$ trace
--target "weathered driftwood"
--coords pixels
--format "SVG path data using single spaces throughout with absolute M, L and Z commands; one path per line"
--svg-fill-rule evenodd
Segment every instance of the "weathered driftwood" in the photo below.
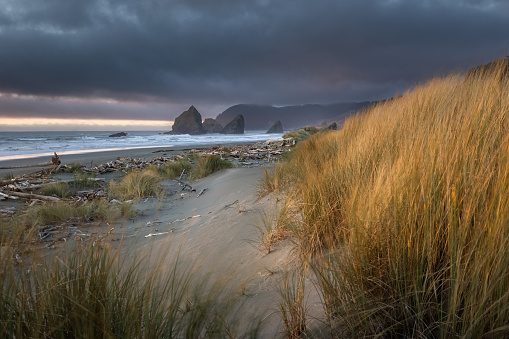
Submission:
M 46 163 L 42 163 L 29 165 L 15 166 L 8 166 L 0 167 L 0 169 L 17 169 L 22 168 L 39 167 L 44 167 L 53 165 L 53 163 L 52 162 L 48 162 Z
M 240 201 L 236 200 L 232 203 L 228 204 L 223 207 L 223 209 L 227 209 L 231 207 L 239 202 Z
M 49 201 L 56 202 L 62 200 L 56 197 L 34 194 L 18 192 L 9 192 L 10 195 L 15 196 L 26 199 L 37 199 L 45 201 Z
M 11 215 L 15 213 L 16 211 L 16 209 L 14 208 L 3 208 L 5 209 L 0 209 L 0 215 Z
M 52 157 L 51 161 L 55 168 L 56 169 L 60 167 L 61 165 L 61 161 L 59 157 L 56 152 L 54 152 L 54 156 Z
M 192 186 L 180 180 L 175 180 L 174 178 L 174 181 L 176 181 L 178 185 L 182 187 L 182 190 L 189 189 L 190 193 L 191 192 L 195 191 Z
M 169 223 L 169 225 L 170 225 L 177 222 L 181 222 L 191 219 L 201 217 L 201 215 L 196 215 L 188 217 L 187 217 L 183 219 L 177 219 Z
M 20 198 L 17 197 L 12 195 L 5 194 L 1 192 L 0 191 L 0 196 L 2 199 L 2 200 L 7 198 L 8 199 L 16 200 Z
M 201 190 L 197 196 L 198 199 L 202 194 L 203 194 L 206 189 L 207 188 L 205 188 Z

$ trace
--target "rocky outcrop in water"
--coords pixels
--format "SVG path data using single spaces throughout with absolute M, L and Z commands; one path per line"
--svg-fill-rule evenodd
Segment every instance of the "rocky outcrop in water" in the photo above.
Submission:
M 266 133 L 268 134 L 273 133 L 283 133 L 283 127 L 281 121 L 276 121 L 268 130 Z
M 211 118 L 208 118 L 204 120 L 203 125 L 204 130 L 205 128 L 206 133 L 223 133 L 224 130 L 221 124 L 219 124 L 216 120 Z
M 174 124 L 172 127 L 172 131 L 164 133 L 167 134 L 184 134 L 197 135 L 206 133 L 202 123 L 202 119 L 201 115 L 193 105 L 186 111 L 185 111 L 175 119 Z
M 123 132 L 117 132 L 119 133 L 114 133 L 108 136 L 111 137 L 122 137 L 127 136 L 127 133 Z
M 244 119 L 243 115 L 237 115 L 233 120 L 224 127 L 224 129 L 223 133 L 226 134 L 244 134 L 244 130 L 245 126 Z

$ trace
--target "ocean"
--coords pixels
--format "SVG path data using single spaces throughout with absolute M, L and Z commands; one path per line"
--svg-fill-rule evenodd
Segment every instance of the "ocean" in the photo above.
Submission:
M 51 155 L 55 152 L 59 154 L 76 154 L 112 150 L 120 150 L 151 147 L 164 147 L 231 144 L 262 141 L 281 138 L 283 134 L 267 134 L 263 131 L 247 131 L 241 135 L 206 134 L 202 135 L 166 135 L 162 132 L 152 131 L 127 132 L 127 137 L 109 137 L 113 132 L 92 131 L 88 132 L 78 131 L 70 131 L 68 132 L 0 132 L 0 161 L 5 160 L 29 158 Z

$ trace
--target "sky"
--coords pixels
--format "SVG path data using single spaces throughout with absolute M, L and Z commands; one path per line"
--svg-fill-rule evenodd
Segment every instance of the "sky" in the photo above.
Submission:
M 183 0 L 0 0 L 0 131 L 19 129 L 62 128 L 66 124 L 75 128 L 89 128 L 91 124 L 116 125 L 138 130 L 132 121 L 144 121 L 143 129 L 169 129 L 174 118 L 193 104 L 206 117 L 214 117 L 230 106 L 241 103 L 269 104 L 278 106 L 312 103 L 327 103 L 375 100 L 391 97 L 429 78 L 467 69 L 506 56 L 509 52 L 509 1 L 501 0 Z M 85 120 L 96 120 L 87 125 Z

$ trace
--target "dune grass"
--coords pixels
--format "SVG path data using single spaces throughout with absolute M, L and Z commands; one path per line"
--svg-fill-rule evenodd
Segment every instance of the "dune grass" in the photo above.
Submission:
M 281 315 L 285 329 L 285 334 L 287 338 L 293 339 L 306 337 L 308 310 L 306 291 L 305 287 L 306 273 L 306 267 L 304 266 L 296 270 L 291 271 L 285 270 L 282 280 L 278 289 L 278 292 L 280 296 L 279 307 L 279 311 Z
M 66 172 L 73 173 L 83 173 L 83 167 L 84 167 L 81 163 L 77 162 L 75 162 L 68 165 L 67 164 Z
M 75 190 L 92 188 L 96 188 L 100 186 L 100 184 L 96 181 L 93 179 L 97 176 L 96 175 L 95 173 L 87 173 L 80 171 L 74 171 L 73 174 L 73 180 L 68 184 Z
M 84 202 L 60 201 L 31 206 L 9 218 L 0 218 L 0 245 L 3 246 L 6 244 L 17 252 L 30 251 L 33 244 L 42 228 L 49 226 L 62 224 L 70 221 L 74 222 L 83 223 L 94 221 L 103 221 L 111 223 L 115 220 L 121 217 L 127 218 L 132 216 L 134 213 L 130 204 L 116 206 L 103 199 L 96 199 L 96 200 Z
M 297 221 L 294 218 L 293 204 L 289 201 L 284 201 L 279 205 L 275 202 L 275 209 L 269 213 L 262 213 L 261 220 L 257 225 L 258 233 L 258 242 L 265 251 L 269 255 L 274 245 L 289 237 L 292 232 L 292 229 Z
M 61 198 L 66 198 L 70 196 L 71 192 L 69 188 L 69 185 L 65 182 L 57 182 L 46 186 L 42 188 L 41 193 L 44 195 L 51 196 L 55 196 Z
M 258 185 L 258 194 L 259 198 L 266 196 L 268 194 L 273 193 L 277 195 L 282 191 L 289 186 L 290 182 L 287 180 L 290 180 L 290 176 L 285 173 L 286 167 L 281 166 L 277 166 L 271 170 L 264 168 L 263 170 L 264 176 L 259 180 Z M 290 154 L 288 152 L 284 154 Z
M 188 159 L 179 159 L 178 161 L 172 162 L 168 162 L 160 166 L 159 167 L 159 171 L 163 177 L 170 179 L 174 179 L 180 177 L 183 172 L 185 173 L 189 173 L 191 169 L 191 165 Z
M 283 182 L 292 182 L 291 196 L 299 202 L 303 222 L 295 230 L 301 252 L 307 256 L 314 255 L 313 266 L 318 279 L 332 336 L 419 337 L 505 337 L 509 335 L 509 258 L 507 248 L 509 237 L 509 85 L 506 60 L 499 63 L 494 71 L 466 76 L 456 75 L 430 81 L 406 93 L 401 97 L 380 104 L 347 120 L 340 131 L 310 136 L 307 141 L 298 145 L 281 172 L 289 177 Z
M 297 143 L 306 139 L 310 136 L 325 130 L 327 129 L 322 128 L 318 128 L 314 126 L 306 126 L 304 127 L 294 131 L 289 132 L 283 135 L 283 138 L 286 139 L 290 138 L 295 140 Z
M 84 222 L 92 220 L 103 220 L 111 222 L 117 217 L 119 216 L 118 208 L 110 204 L 105 200 L 101 199 L 97 199 L 92 201 L 83 203 L 67 202 L 62 202 L 47 203 L 43 205 L 36 205 L 26 210 L 22 216 L 23 223 L 31 227 L 61 223 L 71 219 Z
M 169 263 L 163 257 L 152 265 L 142 256 L 126 256 L 99 244 L 67 250 L 60 251 L 52 262 L 35 258 L 15 262 L 4 250 L 0 256 L 0 283 L 2 290 L 0 297 L 0 332 L 7 338 L 204 338 L 222 338 L 247 336 L 250 330 L 240 331 L 236 325 L 234 310 L 236 300 L 224 298 L 220 287 L 208 284 L 206 278 L 197 276 L 193 268 L 180 265 L 177 260 Z M 256 331 L 256 321 L 254 321 L 253 331 Z
M 138 199 L 149 196 L 158 196 L 162 190 L 160 184 L 162 178 L 157 168 L 149 168 L 142 171 L 135 171 L 127 173 L 118 183 L 112 180 L 109 185 L 110 195 L 115 198 L 122 200 Z
M 211 155 L 209 156 L 201 157 L 198 161 L 191 174 L 191 179 L 196 180 L 194 179 L 199 179 L 207 176 L 215 172 L 223 169 L 235 167 L 230 161 L 222 159 L 219 155 Z
M 7 173 L 3 175 L 2 180 L 11 180 L 15 178 L 14 174 L 12 173 Z

